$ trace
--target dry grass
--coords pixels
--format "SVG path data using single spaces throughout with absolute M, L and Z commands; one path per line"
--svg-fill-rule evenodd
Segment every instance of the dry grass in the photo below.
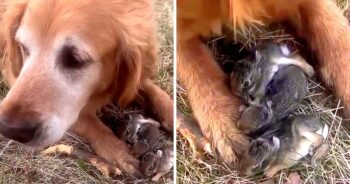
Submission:
M 308 96 L 303 102 L 295 113 L 300 114 L 312 114 L 319 118 L 330 126 L 330 135 L 327 141 L 331 148 L 330 153 L 322 163 L 315 168 L 307 164 L 300 164 L 291 168 L 283 170 L 269 180 L 278 183 L 285 183 L 289 173 L 297 171 L 305 183 L 313 183 L 317 184 L 324 183 L 350 183 L 350 133 L 341 126 L 343 120 L 339 115 L 339 110 L 343 108 L 339 105 L 339 101 L 334 98 L 329 90 L 323 87 L 316 78 L 308 79 L 308 88 L 310 92 Z M 186 184 L 199 183 L 260 183 L 267 180 L 261 176 L 257 176 L 254 178 L 249 178 L 239 177 L 237 172 L 221 164 L 213 157 L 207 156 L 204 164 L 193 161 L 191 155 L 192 153 L 186 142 L 178 135 L 177 138 L 177 182 Z M 245 35 L 241 34 L 237 36 L 241 37 L 240 41 L 248 48 L 253 47 L 258 43 L 268 39 L 275 39 L 285 42 L 296 47 L 306 49 L 302 45 L 295 41 L 293 37 L 285 32 L 280 26 L 276 26 L 273 30 L 269 29 L 264 29 L 255 27 L 248 29 Z M 186 92 L 179 84 L 177 87 L 177 101 L 179 109 L 190 116 L 191 112 L 186 96 Z M 230 56 L 219 54 L 220 48 L 215 44 L 219 41 L 216 39 L 210 41 L 208 44 L 215 54 L 218 61 L 225 62 L 230 62 Z M 336 3 L 345 11 L 348 7 L 350 0 L 340 0 Z
M 131 177 L 107 178 L 101 175 L 99 171 L 82 161 L 69 158 L 64 158 L 56 156 L 42 156 L 30 150 L 24 148 L 18 144 L 0 136 L 0 184 L 15 183 L 133 183 L 137 182 L 142 183 L 148 183 L 149 179 L 142 180 Z M 157 77 L 157 83 L 170 94 L 172 93 L 173 45 L 173 0 L 157 0 L 155 3 L 155 10 L 157 13 L 157 19 L 159 23 L 159 28 L 158 35 L 160 39 L 159 68 L 159 74 Z M 76 145 L 89 151 L 88 145 L 73 135 L 67 133 L 66 137 L 62 142 L 72 145 Z M 122 117 L 131 112 L 140 111 L 135 109 L 127 110 L 122 112 L 113 106 L 110 106 L 105 110 L 116 119 Z M 167 183 L 171 182 L 172 174 L 170 174 L 158 183 Z M 4 85 L 0 85 L 0 96 L 5 96 L 7 90 Z M 172 142 L 168 135 L 164 142 L 166 144 Z

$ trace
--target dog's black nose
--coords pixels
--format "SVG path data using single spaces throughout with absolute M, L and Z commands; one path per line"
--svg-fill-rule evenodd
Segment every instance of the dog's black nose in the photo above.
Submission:
M 15 140 L 22 143 L 26 143 L 32 140 L 35 136 L 38 130 L 38 124 L 34 123 L 25 122 L 21 123 L 10 123 L 3 120 L 0 120 L 0 134 L 1 134 L 7 138 L 14 140 Z

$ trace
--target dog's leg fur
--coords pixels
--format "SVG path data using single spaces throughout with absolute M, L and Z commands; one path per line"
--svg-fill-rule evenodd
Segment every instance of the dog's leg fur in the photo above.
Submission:
M 334 88 L 335 93 L 342 101 L 346 108 L 345 113 L 349 119 L 350 111 L 350 33 L 350 29 L 348 21 L 342 14 L 340 10 L 332 0 L 319 0 L 315 1 L 311 0 L 305 0 L 300 6 L 299 10 L 301 21 L 296 23 L 298 32 L 307 40 L 310 47 L 317 55 L 319 62 L 321 75 L 325 83 Z
M 103 174 L 108 177 L 109 176 L 113 176 L 120 175 L 122 174 L 120 170 L 103 159 L 86 151 L 74 146 L 62 144 L 58 144 L 60 145 L 55 145 L 48 148 L 42 151 L 41 154 L 46 155 L 62 154 L 78 159 L 82 160 L 90 164 L 95 167 Z
M 240 114 L 238 109 L 241 104 L 240 100 L 232 95 L 229 88 L 224 84 L 228 82 L 228 78 L 214 60 L 208 48 L 197 38 L 195 38 L 178 42 L 177 65 L 177 70 L 180 81 L 184 86 L 186 88 L 188 97 L 195 117 L 197 119 L 201 129 L 204 134 L 211 142 L 214 149 L 225 162 L 231 164 L 236 164 L 238 157 L 243 151 L 247 144 L 247 139 L 237 128 L 235 124 L 238 119 Z
M 79 136 L 87 140 L 97 155 L 108 161 L 112 164 L 115 165 L 123 171 L 129 174 L 133 174 L 137 173 L 138 164 L 138 160 L 132 156 L 130 151 L 125 143 L 117 138 L 110 129 L 103 124 L 95 115 L 89 115 L 81 114 L 77 122 L 73 125 L 72 130 Z
M 197 159 L 201 159 L 202 155 L 203 155 L 203 151 L 207 153 L 212 155 L 213 153 L 210 142 L 205 138 L 197 123 L 194 119 L 190 118 L 186 118 L 184 114 L 182 114 L 178 109 L 177 113 L 176 124 L 176 128 L 183 137 L 184 139 L 188 141 L 190 147 L 191 147 L 193 154 L 193 158 Z
M 173 102 L 168 94 L 159 87 L 153 83 L 153 81 L 149 79 L 147 79 L 141 82 L 141 90 L 140 94 L 142 95 L 143 99 L 145 102 L 145 110 L 149 110 L 153 111 L 151 113 L 157 116 L 161 123 L 163 128 L 170 132 L 173 132 Z

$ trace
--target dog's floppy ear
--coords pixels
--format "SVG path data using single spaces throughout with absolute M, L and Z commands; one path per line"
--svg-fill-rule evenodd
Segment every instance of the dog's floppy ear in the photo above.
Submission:
M 1 36 L 0 37 L 2 40 L 1 47 L 4 57 L 1 64 L 1 70 L 2 74 L 6 81 L 6 82 L 11 84 L 19 74 L 23 63 L 19 45 L 17 43 L 15 40 L 15 34 L 21 22 L 24 13 L 27 6 L 27 0 L 17 0 L 13 1 L 9 1 L 0 5 L 4 8 L 2 17 L 0 26 L 2 26 L 2 31 L 0 32 Z
M 116 83 L 117 89 L 117 94 L 118 104 L 122 107 L 124 107 L 130 103 L 134 99 L 138 92 L 140 84 L 142 67 L 142 53 L 140 47 L 131 43 L 123 41 L 123 43 L 119 51 L 119 59 L 117 69 L 118 70 Z

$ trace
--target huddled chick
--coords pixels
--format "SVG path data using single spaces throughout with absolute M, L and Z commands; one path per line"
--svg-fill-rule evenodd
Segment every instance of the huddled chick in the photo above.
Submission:
M 282 121 L 273 124 L 257 138 L 252 140 L 249 147 L 243 155 L 240 161 L 239 170 L 243 175 L 250 175 L 262 172 L 267 176 L 270 177 L 279 171 L 294 165 L 307 156 L 311 156 L 311 164 L 314 166 L 322 160 L 327 154 L 329 150 L 329 146 L 325 142 L 326 137 L 327 139 L 329 127 L 314 117 L 304 115 L 300 115 L 295 117 L 286 119 Z

